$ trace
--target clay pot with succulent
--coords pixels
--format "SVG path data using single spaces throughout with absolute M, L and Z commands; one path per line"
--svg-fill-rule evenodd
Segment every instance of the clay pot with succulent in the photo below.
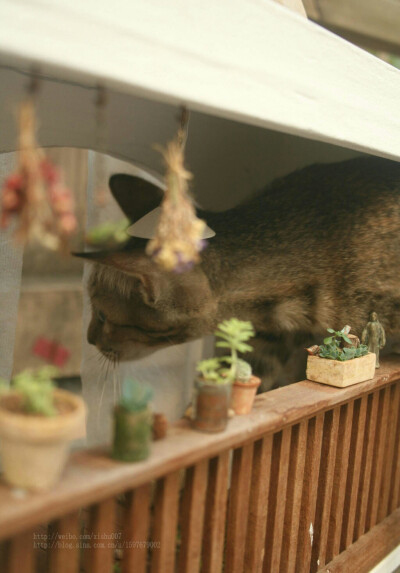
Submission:
M 200 361 L 197 365 L 198 376 L 195 381 L 195 394 L 193 414 L 193 426 L 197 429 L 209 432 L 215 432 L 224 430 L 228 421 L 228 412 L 231 401 L 232 385 L 236 378 L 239 358 L 238 353 L 248 352 L 252 348 L 245 342 L 255 334 L 250 322 L 238 320 L 234 317 L 219 324 L 215 333 L 217 340 L 216 347 L 230 350 L 230 355 L 222 356 Z
M 150 445 L 152 437 L 153 421 L 153 415 L 150 405 L 153 393 L 151 388 L 142 385 L 134 379 L 128 378 L 124 380 L 122 388 L 122 395 L 118 404 L 114 410 L 114 431 L 112 453 L 113 458 L 121 461 L 130 462 L 134 462 L 146 459 L 150 453 Z
M 315 345 L 307 349 L 308 355 L 307 368 L 306 375 L 309 380 L 339 387 L 346 387 L 350 385 L 372 379 L 375 374 L 375 369 L 376 355 L 368 351 L 368 347 L 360 342 L 358 337 L 350 334 L 351 326 L 345 326 L 342 330 L 336 331 L 331 328 L 327 329 L 330 336 L 325 338 L 322 345 Z
M 198 362 L 197 367 L 198 375 L 195 380 L 195 387 L 193 405 L 193 419 L 192 424 L 195 429 L 207 432 L 218 432 L 225 429 L 228 421 L 228 410 L 230 402 L 231 386 L 231 380 L 228 376 L 229 369 L 225 366 L 219 358 L 211 358 Z
M 82 398 L 70 392 L 57 389 L 52 379 L 56 376 L 57 370 L 51 367 L 45 367 L 36 371 L 25 371 L 14 377 L 10 386 L 3 380 L 0 397 L 0 448 L 4 479 L 11 485 L 29 490 L 48 490 L 59 480 L 68 457 L 69 441 L 85 436 L 85 421 L 86 409 Z
M 233 383 L 231 401 L 231 407 L 237 415 L 242 415 L 249 414 L 252 408 L 257 390 L 261 383 L 261 379 L 253 374 L 250 364 L 239 358 L 237 362 L 235 381 Z

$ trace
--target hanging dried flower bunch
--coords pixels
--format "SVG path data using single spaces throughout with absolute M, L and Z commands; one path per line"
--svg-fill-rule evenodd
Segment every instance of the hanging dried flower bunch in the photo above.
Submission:
M 0 224 L 1 228 L 7 228 L 12 220 L 17 220 L 15 235 L 18 242 L 24 243 L 35 240 L 51 250 L 66 250 L 68 238 L 76 231 L 77 223 L 74 210 L 74 201 L 70 191 L 63 183 L 60 172 L 45 155 L 43 150 L 38 148 L 36 140 L 35 112 L 32 98 L 29 98 L 21 104 L 19 112 L 19 144 L 18 165 L 16 171 L 7 178 L 3 186 L 1 196 L 1 204 L 2 210 Z
M 184 166 L 184 148 L 185 138 L 180 129 L 177 138 L 168 144 L 166 149 L 161 149 L 166 165 L 166 182 L 167 186 L 161 208 L 161 214 L 156 232 L 155 237 L 149 241 L 146 251 L 156 263 L 168 271 L 183 272 L 193 267 L 200 259 L 200 253 L 206 244 L 202 237 L 206 226 L 204 221 L 197 218 L 195 209 L 188 193 L 188 182 L 192 179 L 192 175 Z

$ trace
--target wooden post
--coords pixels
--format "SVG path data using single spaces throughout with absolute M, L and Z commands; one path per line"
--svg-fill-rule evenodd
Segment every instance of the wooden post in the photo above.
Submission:
M 231 477 L 231 484 L 229 492 L 229 502 L 227 524 L 227 533 L 225 559 L 225 569 L 232 573 L 238 573 L 243 571 L 246 535 L 247 529 L 249 505 L 249 495 L 251 480 L 252 463 L 253 453 L 253 442 L 234 450 Z
M 208 460 L 205 460 L 191 467 L 186 471 L 185 486 L 182 504 L 181 515 L 181 546 L 179 556 L 179 572 L 182 573 L 190 572 L 197 573 L 200 568 L 201 553 L 207 485 L 208 475 Z
M 245 560 L 246 568 L 255 573 L 261 573 L 265 549 L 264 549 L 267 518 L 269 489 L 271 476 L 270 478 L 273 439 L 273 435 L 271 434 L 254 443 L 253 462 L 253 467 L 250 491 L 250 495 Z
M 134 570 L 137 573 L 145 573 L 147 564 L 150 508 L 151 484 L 148 483 L 135 489 L 127 494 L 127 505 L 125 509 L 123 531 L 123 552 L 122 569 L 123 573 L 129 573 Z
M 304 470 L 306 457 L 307 435 L 308 421 L 304 420 L 299 424 L 292 428 L 291 456 L 289 468 L 285 518 L 283 543 L 282 547 L 281 564 L 282 570 L 288 573 L 295 573 L 296 567 L 296 558 L 299 528 L 299 524 L 304 475 Z
M 80 522 L 79 517 L 81 512 L 74 512 L 56 521 L 52 525 L 51 543 L 49 561 L 49 573 L 78 573 L 79 569 L 79 562 Z
M 311 565 L 311 571 L 316 571 L 325 564 L 326 549 L 328 534 L 332 495 L 335 463 L 338 440 L 338 434 L 340 414 L 340 408 L 338 407 L 331 411 L 325 414 L 319 483 L 317 498 L 317 504 L 315 516 L 314 537 L 313 541 Z
M 84 548 L 85 554 L 85 564 L 87 572 L 108 573 L 112 570 L 114 558 L 115 539 L 113 535 L 115 532 L 115 504 L 114 499 L 108 499 L 90 508 L 89 524 L 87 533 L 82 536 L 82 544 L 88 546 Z
M 174 573 L 175 568 L 176 540 L 178 513 L 180 472 L 173 472 L 160 479 L 157 483 L 154 504 L 154 516 L 152 536 L 151 542 L 156 545 L 152 549 L 151 573 Z
M 213 573 L 222 570 L 224 543 L 227 498 L 228 486 L 229 460 L 229 451 L 226 451 L 216 458 L 210 459 L 206 505 L 206 509 L 205 522 L 207 526 L 204 531 L 202 558 L 202 573 Z

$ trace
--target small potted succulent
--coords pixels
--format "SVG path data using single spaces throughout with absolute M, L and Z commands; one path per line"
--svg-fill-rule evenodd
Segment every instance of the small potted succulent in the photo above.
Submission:
M 153 394 L 151 388 L 142 385 L 135 380 L 129 378 L 124 380 L 122 391 L 122 395 L 118 405 L 114 408 L 114 432 L 112 454 L 113 458 L 121 461 L 132 462 L 143 460 L 149 456 L 153 424 L 153 415 L 149 404 Z
M 307 349 L 308 354 L 307 369 L 307 379 L 338 387 L 346 387 L 356 383 L 368 380 L 373 378 L 375 374 L 375 369 L 376 355 L 368 351 L 368 347 L 360 343 L 358 337 L 349 334 L 351 327 L 346 325 L 342 330 L 338 331 L 328 328 L 329 336 L 324 339 L 323 344 L 319 346 L 315 345 Z
M 27 370 L 14 377 L 10 387 L 3 380 L 0 398 L 0 446 L 3 474 L 6 481 L 13 486 L 35 491 L 49 489 L 59 480 L 67 459 L 69 441 L 85 436 L 85 420 L 86 410 L 83 400 L 79 396 L 55 387 L 52 378 L 57 374 L 57 370 L 51 367 L 44 367 L 36 371 Z
M 218 339 L 217 347 L 229 349 L 230 355 L 200 361 L 197 365 L 197 370 L 200 374 L 195 380 L 195 395 L 193 413 L 193 426 L 197 429 L 208 432 L 216 432 L 224 430 L 227 424 L 231 395 L 232 384 L 236 377 L 238 358 L 238 352 L 247 352 L 251 347 L 245 343 L 254 333 L 251 323 L 232 318 L 219 324 L 215 334 Z
M 241 359 L 238 359 L 235 379 L 233 383 L 231 401 L 231 407 L 237 415 L 242 415 L 247 414 L 251 411 L 257 390 L 261 383 L 261 379 L 253 374 L 250 364 Z
M 195 393 L 193 403 L 193 428 L 207 432 L 217 432 L 225 429 L 228 421 L 228 410 L 230 401 L 231 387 L 232 380 L 228 375 L 229 370 L 219 358 L 211 358 L 197 363 L 197 370 L 200 374 L 195 381 Z

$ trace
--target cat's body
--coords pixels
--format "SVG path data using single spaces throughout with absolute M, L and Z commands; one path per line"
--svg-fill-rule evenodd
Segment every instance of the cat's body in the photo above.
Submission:
M 313 165 L 275 181 L 255 197 L 233 209 L 222 213 L 199 212 L 216 234 L 202 255 L 202 264 L 188 273 L 178 275 L 161 272 L 144 254 L 145 240 L 133 240 L 124 252 L 96 256 L 101 265 L 95 267 L 90 284 L 94 315 L 89 331 L 89 340 L 111 357 L 132 358 L 171 343 L 178 343 L 211 333 L 219 320 L 233 316 L 252 321 L 257 332 L 254 354 L 247 356 L 263 379 L 263 389 L 292 382 L 304 376 L 305 344 L 318 342 L 328 325 L 337 329 L 348 323 L 360 335 L 371 311 L 376 311 L 389 337 L 400 337 L 400 164 L 375 158 L 360 158 L 340 163 Z M 117 175 L 111 185 L 115 197 L 124 196 L 126 201 L 119 201 L 126 210 L 127 187 L 131 186 L 132 210 L 128 214 L 133 220 L 143 215 L 143 209 L 135 210 L 135 184 L 135 179 Z M 155 190 L 157 204 L 161 193 Z

